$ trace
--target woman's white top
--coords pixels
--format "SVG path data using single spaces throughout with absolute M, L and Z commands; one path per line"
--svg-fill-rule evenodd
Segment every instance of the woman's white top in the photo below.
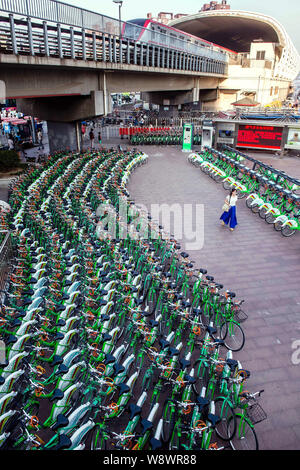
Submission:
M 237 196 L 231 196 L 231 199 L 229 194 L 226 198 L 226 199 L 229 204 L 229 199 L 230 201 L 230 205 L 231 207 L 236 206 L 236 202 L 238 198 Z

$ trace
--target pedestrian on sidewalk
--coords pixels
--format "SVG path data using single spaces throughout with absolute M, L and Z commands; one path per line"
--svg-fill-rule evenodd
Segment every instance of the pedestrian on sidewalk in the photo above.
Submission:
M 42 146 L 42 150 L 44 148 L 43 144 L 42 140 L 43 142 L 43 134 L 40 128 L 37 133 L 38 143 L 39 145 L 38 149 L 40 150 Z
M 99 130 L 98 135 L 98 143 L 101 144 L 102 142 L 101 132 Z
M 233 231 L 237 224 L 236 211 L 236 203 L 238 198 L 236 189 L 232 189 L 230 193 L 226 198 L 223 207 L 223 212 L 220 218 L 221 221 L 222 219 L 222 225 L 228 225 L 229 222 L 229 224 L 230 230 Z
M 7 142 L 9 149 L 10 150 L 14 150 L 14 146 L 15 147 L 13 139 L 11 134 L 10 134 Z
M 89 131 L 89 136 L 91 144 L 91 148 L 93 148 L 94 144 L 94 133 L 92 128 L 90 132 Z

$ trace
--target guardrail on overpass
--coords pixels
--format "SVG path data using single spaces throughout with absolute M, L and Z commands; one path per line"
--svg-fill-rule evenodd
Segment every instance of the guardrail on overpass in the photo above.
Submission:
M 174 48 L 171 44 L 161 45 L 151 44 L 120 36 L 121 26 L 118 20 L 52 0 L 0 0 L 0 53 L 7 54 L 79 60 L 136 65 L 180 71 L 195 72 L 206 74 L 227 75 L 228 63 L 226 55 L 207 47 L 191 45 L 184 41 L 184 52 L 179 48 Z

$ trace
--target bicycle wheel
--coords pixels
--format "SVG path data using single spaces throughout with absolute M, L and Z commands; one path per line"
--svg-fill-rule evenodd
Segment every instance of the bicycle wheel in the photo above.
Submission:
M 166 400 L 164 405 L 162 417 L 163 417 L 162 439 L 164 443 L 168 443 L 171 437 L 175 424 L 175 419 L 176 411 L 175 406 L 173 402 L 169 400 Z
M 266 215 L 268 209 L 266 207 L 262 207 L 259 211 L 259 216 L 263 219 L 265 219 Z
M 149 310 L 150 314 L 153 314 L 155 310 L 157 302 L 157 292 L 155 291 L 151 291 L 151 288 L 148 292 L 148 294 L 145 303 L 145 307 L 149 307 Z
M 287 225 L 283 228 L 282 228 L 281 232 L 283 236 L 288 237 L 292 235 L 297 231 L 288 225 Z
M 93 450 L 106 450 L 107 448 L 106 442 L 107 442 L 101 429 L 99 425 L 95 425 L 88 433 L 85 441 L 86 447 L 86 449 Z
M 259 211 L 259 207 L 256 203 L 255 205 L 253 205 L 252 204 L 251 209 L 253 213 L 258 213 Z
M 233 450 L 258 450 L 259 446 L 257 436 L 255 431 L 253 425 L 250 424 L 246 418 L 240 416 L 236 416 L 236 431 L 233 438 L 229 440 Z M 234 425 L 234 421 L 232 417 L 228 424 L 228 435 L 232 434 L 232 429 Z
M 221 327 L 220 332 L 220 336 L 224 341 L 226 348 L 236 352 L 242 349 L 244 345 L 245 341 L 245 336 L 243 330 L 239 324 L 234 321 L 224 322 Z
M 199 359 L 197 360 L 196 360 L 194 365 L 196 382 L 192 385 L 193 390 L 196 395 L 200 395 L 202 388 L 207 386 L 209 378 L 209 369 L 203 359 Z
M 276 231 L 282 231 L 282 227 L 283 223 L 281 220 L 278 220 L 273 226 Z
M 206 302 L 203 309 L 203 314 L 202 312 L 201 317 L 203 324 L 205 327 L 209 325 L 211 320 L 211 310 L 212 310 L 210 305 L 209 302 Z
M 227 181 L 223 181 L 223 186 L 225 190 L 227 190 L 231 189 L 231 183 Z
M 215 414 L 220 417 L 221 421 L 215 426 L 216 433 L 220 438 L 226 441 L 230 440 L 234 437 L 236 430 L 236 416 L 233 409 L 228 402 L 221 398 L 217 398 L 215 401 Z M 231 425 L 229 429 L 229 422 L 231 422 Z
M 266 214 L 265 221 L 269 224 L 270 224 L 274 223 L 275 217 L 274 219 L 274 215 L 270 212 L 271 213 Z
M 182 431 L 180 428 L 181 425 L 180 422 L 177 422 L 174 427 L 171 438 L 169 444 L 169 450 L 189 450 L 189 446 L 188 437 L 187 433 Z
M 153 374 L 153 372 L 148 370 L 145 374 L 142 383 L 142 391 L 148 391 L 152 382 Z

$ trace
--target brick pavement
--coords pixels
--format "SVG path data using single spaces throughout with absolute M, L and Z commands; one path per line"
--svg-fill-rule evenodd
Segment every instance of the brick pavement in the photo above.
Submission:
M 256 426 L 261 449 L 300 449 L 300 365 L 294 365 L 291 360 L 293 340 L 300 340 L 300 266 L 299 233 L 287 240 L 247 208 L 243 199 L 238 201 L 237 209 L 238 227 L 233 233 L 220 225 L 219 219 L 226 192 L 222 186 L 187 162 L 187 155 L 177 148 L 153 147 L 141 147 L 150 157 L 148 163 L 135 171 L 130 180 L 128 188 L 136 203 L 142 203 L 150 207 L 151 203 L 177 203 L 184 204 L 195 203 L 204 204 L 204 244 L 202 250 L 190 251 L 190 259 L 196 260 L 196 267 L 203 267 L 227 288 L 236 292 L 238 299 L 245 299 L 245 310 L 249 316 L 248 320 L 243 324 L 246 336 L 246 342 L 243 350 L 235 354 L 245 368 L 252 372 L 246 387 L 251 391 L 265 389 L 261 402 L 269 418 Z M 271 164 L 275 167 L 282 167 L 289 175 L 296 169 L 299 176 L 300 161 L 292 158 L 274 159 Z M 183 236 L 182 246 L 185 250 L 186 240 Z

